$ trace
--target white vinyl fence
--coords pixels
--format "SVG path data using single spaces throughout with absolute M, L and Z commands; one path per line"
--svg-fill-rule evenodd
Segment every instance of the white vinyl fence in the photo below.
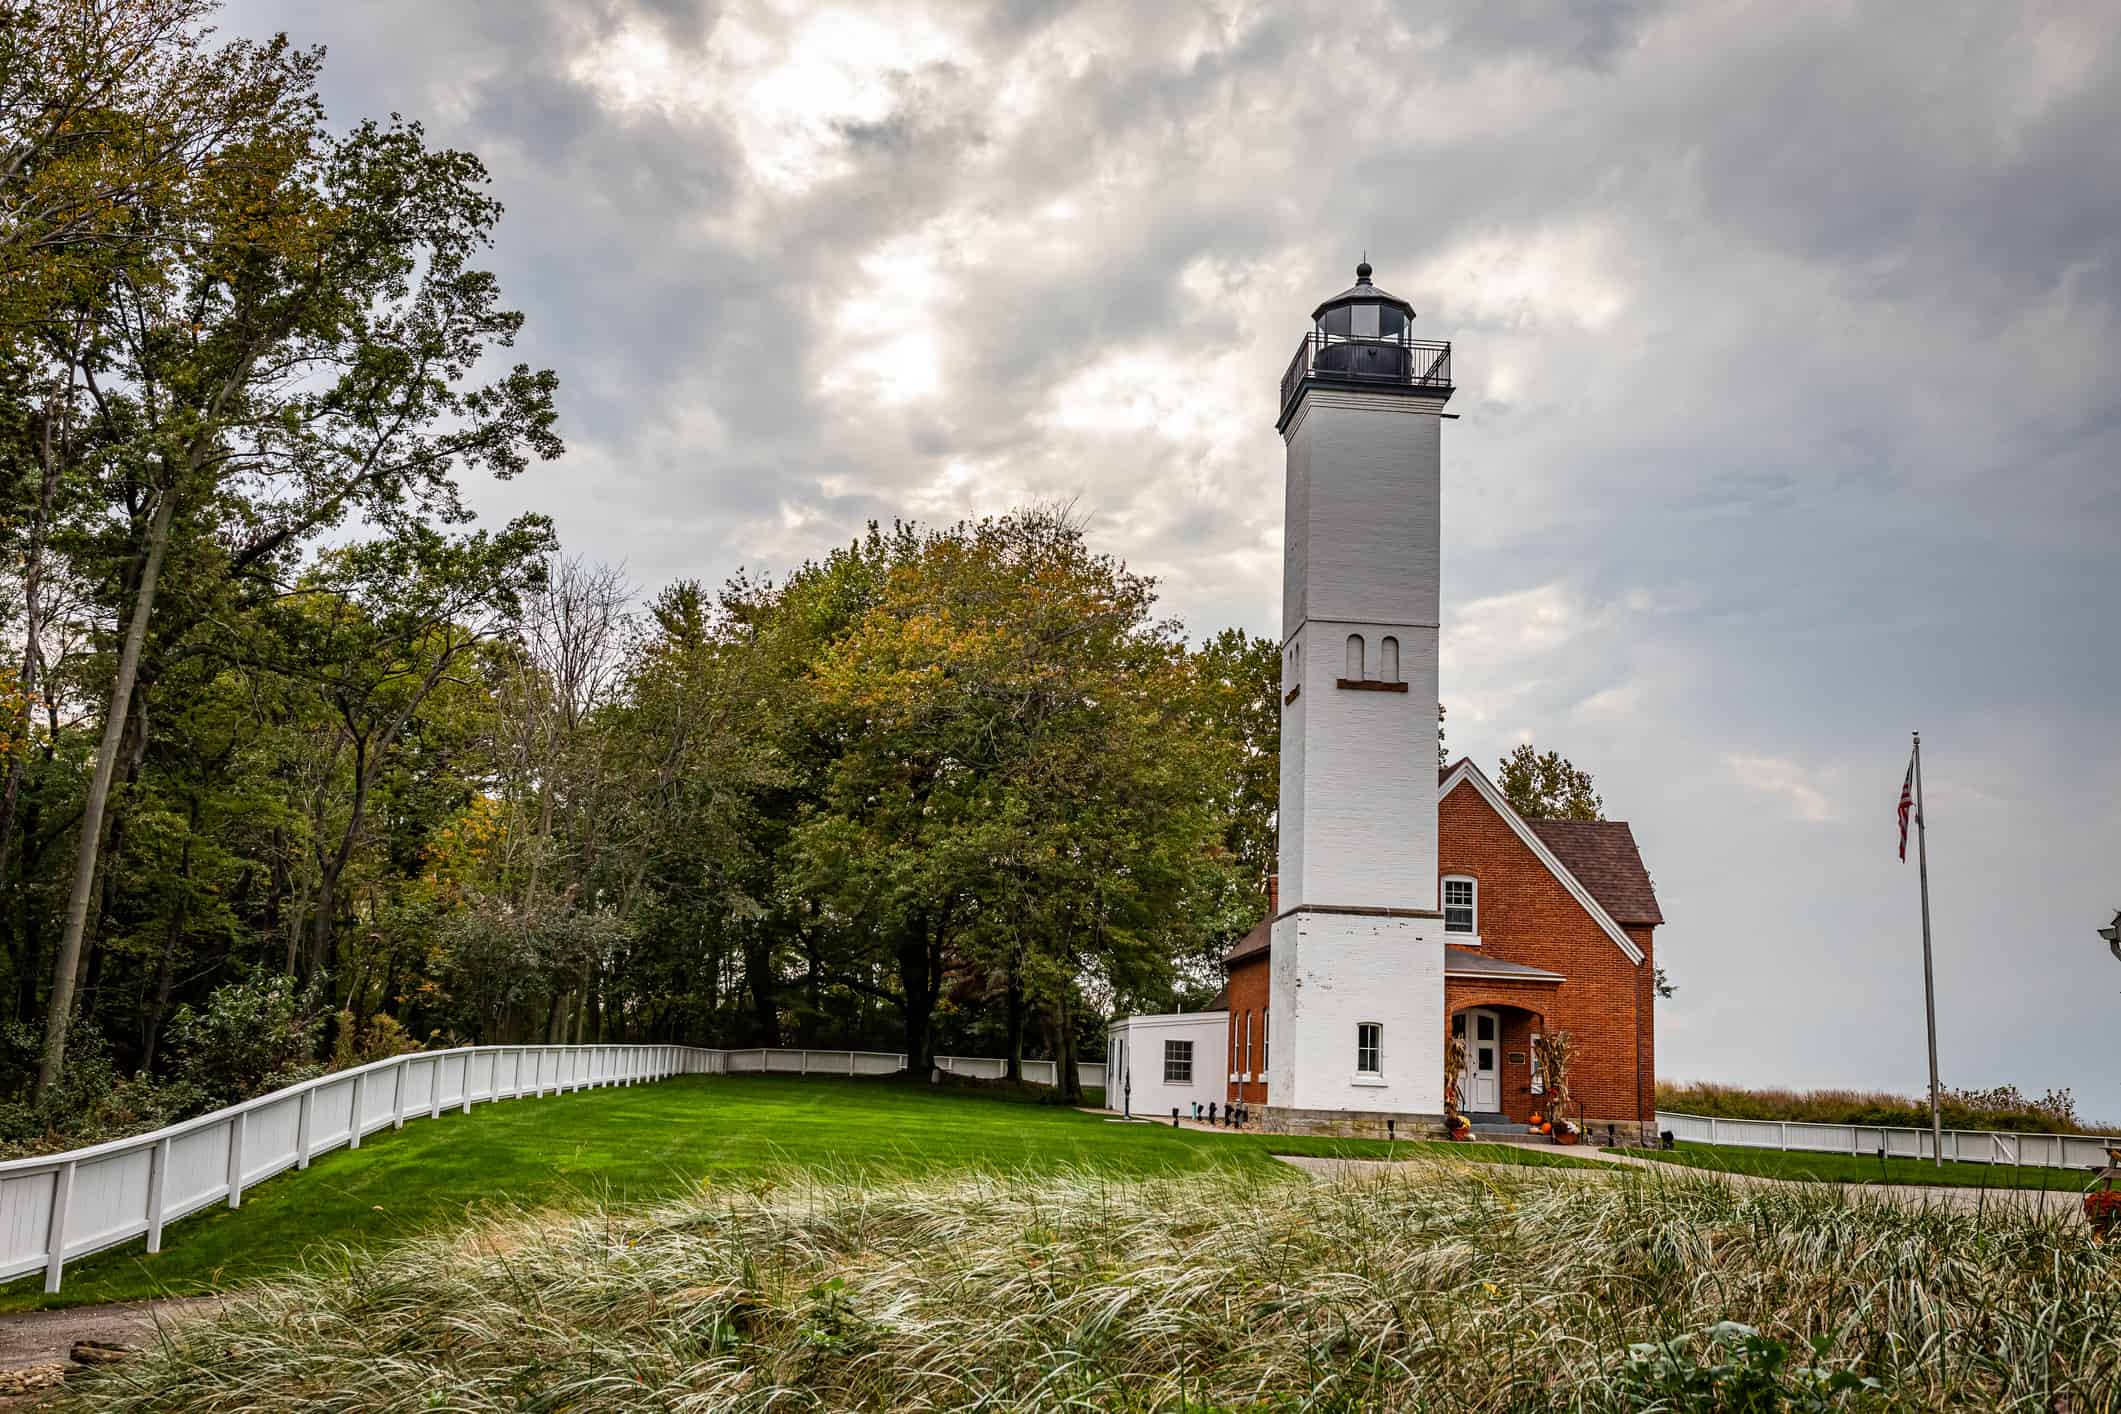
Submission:
M 66 1153 L 0 1162 L 0 1281 L 44 1270 L 46 1292 L 58 1291 L 65 1262 L 145 1235 L 147 1252 L 157 1252 L 165 1225 L 223 1200 L 239 1208 L 244 1190 L 287 1168 L 306 1168 L 314 1156 L 341 1147 L 358 1147 L 364 1135 L 414 1119 L 490 1102 L 720 1070 L 720 1053 L 679 1046 L 593 1046 L 492 1046 L 412 1053 L 331 1074 L 152 1132 Z
M 491 1046 L 411 1053 L 324 1076 L 156 1131 L 64 1153 L 0 1162 L 0 1283 L 43 1270 L 45 1292 L 58 1292 L 66 1262 L 145 1236 L 147 1253 L 159 1252 L 164 1226 L 224 1200 L 238 1208 L 245 1190 L 288 1168 L 306 1168 L 313 1157 L 341 1147 L 358 1148 L 366 1134 L 475 1104 L 651 1081 L 684 1074 L 771 1073 L 822 1075 L 888 1075 L 906 1069 L 903 1054 L 779 1049 L 725 1051 L 674 1045 L 595 1045 L 591 1046 Z M 998 1059 L 943 1057 L 938 1069 L 998 1079 L 1007 1067 Z M 1058 1073 L 1052 1061 L 1025 1061 L 1025 1080 L 1050 1086 Z M 1104 1065 L 1083 1062 L 1078 1070 L 1085 1087 L 1104 1084 Z
M 1733 1119 L 1658 1112 L 1658 1126 L 1679 1140 L 1733 1146 L 1870 1156 L 1883 1149 L 1888 1157 L 1932 1159 L 1935 1149 L 1929 1129 Z M 2121 1146 L 2121 1139 L 2080 1135 L 1944 1130 L 1942 1155 L 1944 1160 L 2060 1168 L 2091 1168 L 2105 1165 L 2109 1146 Z

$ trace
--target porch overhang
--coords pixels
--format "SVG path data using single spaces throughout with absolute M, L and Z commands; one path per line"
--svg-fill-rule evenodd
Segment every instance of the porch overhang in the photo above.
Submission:
M 1444 974 L 1447 979 L 1473 980 L 1489 982 L 1510 982 L 1544 986 L 1559 985 L 1567 980 L 1563 974 L 1487 955 L 1477 950 L 1445 945 Z

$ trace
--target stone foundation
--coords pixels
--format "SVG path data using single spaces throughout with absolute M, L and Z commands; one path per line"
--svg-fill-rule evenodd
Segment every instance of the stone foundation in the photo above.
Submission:
M 1401 1139 L 1428 1139 L 1442 1135 L 1442 1114 L 1403 1113 L 1302 1109 L 1268 1106 L 1260 1111 L 1262 1128 L 1267 1132 L 1295 1135 L 1376 1138 L 1388 1138 L 1387 1123 L 1392 1122 L 1391 1134 Z

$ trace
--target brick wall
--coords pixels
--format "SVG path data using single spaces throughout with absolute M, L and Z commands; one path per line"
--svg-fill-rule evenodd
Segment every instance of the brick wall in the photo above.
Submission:
M 1535 1012 L 1546 1030 L 1568 1030 L 1576 1042 L 1571 1089 L 1585 1119 L 1598 1124 L 1652 1119 L 1654 1111 L 1654 957 L 1651 927 L 1624 929 L 1645 956 L 1635 965 L 1471 784 L 1460 784 L 1439 807 L 1439 875 L 1468 875 L 1478 881 L 1478 932 L 1484 954 L 1564 974 L 1566 983 L 1541 987 L 1460 979 L 1447 981 L 1447 1011 L 1480 1004 L 1517 1009 L 1504 1011 L 1505 1051 L 1525 1049 Z M 1504 1058 L 1504 1112 L 1514 1118 L 1527 1118 L 1540 1101 L 1529 1093 L 1529 1066 L 1511 1067 Z
M 1248 1061 L 1242 1047 L 1246 1019 L 1250 1017 L 1254 1048 L 1250 1062 L 1252 1081 L 1226 1081 L 1227 1099 L 1260 1106 L 1266 1104 L 1268 1091 L 1264 1070 L 1266 1056 L 1261 1047 L 1265 1014 L 1268 1010 L 1271 978 L 1270 954 L 1264 950 L 1230 968 L 1228 975 L 1228 1004 L 1230 1019 L 1230 1074 L 1245 1074 Z

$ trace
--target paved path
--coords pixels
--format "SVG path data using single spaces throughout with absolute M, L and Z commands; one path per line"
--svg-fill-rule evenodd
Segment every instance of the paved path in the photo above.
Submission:
M 1675 1165 L 1580 1145 L 1571 1156 L 1664 1176 L 1711 1178 L 1743 1186 L 1831 1186 L 1859 1199 L 1913 1208 L 1951 1207 L 1968 1213 L 2000 1208 L 2032 1214 L 2081 1214 L 2079 1194 L 2058 1190 L 1979 1188 L 1943 1186 L 1852 1184 L 1819 1185 L 1806 1182 Z M 1355 1176 L 1390 1176 L 1409 1172 L 1407 1162 L 1277 1155 L 1283 1161 L 1320 1177 Z M 1544 1174 L 1584 1176 L 1583 1168 L 1547 1168 L 1530 1171 Z

